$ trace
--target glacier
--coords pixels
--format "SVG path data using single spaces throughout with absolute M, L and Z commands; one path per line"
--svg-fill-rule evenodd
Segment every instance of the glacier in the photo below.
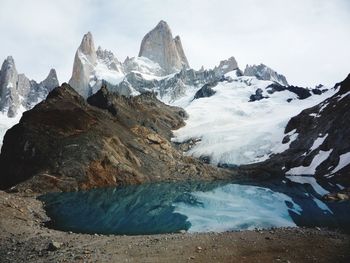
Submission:
M 333 95 L 335 91 L 331 89 L 320 95 L 314 95 L 302 100 L 298 99 L 296 94 L 286 90 L 270 94 L 267 89 L 273 82 L 245 76 L 238 77 L 234 74 L 228 73 L 225 77 L 230 77 L 232 81 L 219 82 L 213 89 L 216 93 L 211 97 L 192 100 L 196 89 L 189 89 L 184 97 L 170 104 L 182 107 L 187 111 L 189 116 L 184 127 L 175 131 L 173 141 L 179 143 L 185 142 L 193 138 L 200 139 L 199 143 L 189 150 L 186 154 L 196 157 L 209 157 L 211 164 L 226 164 L 239 165 L 259 162 L 268 159 L 271 154 L 282 152 L 287 147 L 282 142 L 285 127 L 290 118 L 296 115 L 304 109 L 315 105 Z M 248 98 L 260 88 L 266 98 L 251 102 Z

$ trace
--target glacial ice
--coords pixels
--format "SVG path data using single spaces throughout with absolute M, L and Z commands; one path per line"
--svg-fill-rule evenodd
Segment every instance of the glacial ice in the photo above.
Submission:
M 185 126 L 175 131 L 173 141 L 178 142 L 183 142 L 193 138 L 201 138 L 201 142 L 193 147 L 187 154 L 197 157 L 208 156 L 213 164 L 224 163 L 237 165 L 253 163 L 268 159 L 269 155 L 283 151 L 286 146 L 281 143 L 284 136 L 284 130 L 288 120 L 304 109 L 315 105 L 332 95 L 335 91 L 329 91 L 321 95 L 315 95 L 303 100 L 298 100 L 296 94 L 287 91 L 277 92 L 270 94 L 265 89 L 273 82 L 260 80 L 253 77 L 235 77 L 232 82 L 221 82 L 213 88 L 216 92 L 212 97 L 193 100 L 193 92 L 188 92 L 186 96 L 172 104 L 185 108 L 189 115 Z M 263 95 L 270 98 L 249 102 L 249 97 L 259 88 L 263 89 Z M 292 101 L 287 102 L 291 97 Z

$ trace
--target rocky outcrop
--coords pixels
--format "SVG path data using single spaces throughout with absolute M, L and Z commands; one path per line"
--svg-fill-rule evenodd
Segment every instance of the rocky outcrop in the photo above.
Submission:
M 268 97 L 263 95 L 263 90 L 260 88 L 258 88 L 255 92 L 255 94 L 253 94 L 250 96 L 250 100 L 249 101 L 251 102 L 258 101 L 265 98 L 269 98 Z
M 315 106 L 304 110 L 298 115 L 292 118 L 288 123 L 285 129 L 285 137 L 282 142 L 288 145 L 288 149 L 282 153 L 273 155 L 269 160 L 259 164 L 252 165 L 253 168 L 260 167 L 266 171 L 277 174 L 286 173 L 292 175 L 313 175 L 318 178 L 326 180 L 331 178 L 346 185 L 350 184 L 350 177 L 348 176 L 350 172 L 350 138 L 347 133 L 350 129 L 350 114 L 349 110 L 350 102 L 350 74 L 345 80 L 335 86 L 336 94 Z
M 243 73 L 239 70 L 238 65 L 238 64 L 235 58 L 234 57 L 230 57 L 229 59 L 221 61 L 220 62 L 219 66 L 216 66 L 214 69 L 215 72 L 217 76 L 221 77 L 222 76 L 229 72 L 236 70 L 240 71 L 239 72 L 239 76 L 240 75 Z
M 49 93 L 47 99 L 37 105 L 31 110 L 24 113 L 19 123 L 6 132 L 0 158 L 0 186 L 2 190 L 18 184 L 17 189 L 28 188 L 38 192 L 57 191 L 68 191 L 113 185 L 134 184 L 152 181 L 167 181 L 191 179 L 195 180 L 202 179 L 225 178 L 229 176 L 227 172 L 201 163 L 193 158 L 183 156 L 181 152 L 175 149 L 170 141 L 172 134 L 171 130 L 177 129 L 184 124 L 183 118 L 187 115 L 182 109 L 168 106 L 157 100 L 154 93 L 146 93 L 139 96 L 128 98 L 111 94 L 105 87 L 89 99 L 90 105 L 73 89 L 66 83 Z
M 259 64 L 261 65 L 253 65 L 251 66 L 247 65 L 245 69 L 243 74 L 246 76 L 254 76 L 259 79 L 262 80 L 268 80 L 273 81 L 279 84 L 284 86 L 288 86 L 289 85 L 284 75 L 279 74 L 275 71 L 267 66 L 263 64 Z
M 152 30 L 143 38 L 140 49 L 139 53 L 139 57 L 145 57 L 159 64 L 164 70 L 166 74 L 170 74 L 179 71 L 184 68 L 189 68 L 188 62 L 182 47 L 181 41 L 179 36 L 173 38 L 171 30 L 167 23 L 164 21 L 160 21 L 156 27 Z
M 306 88 L 295 86 L 283 86 L 279 84 L 270 84 L 266 89 L 269 94 L 272 94 L 276 92 L 279 92 L 287 90 L 291 92 L 296 94 L 298 97 L 298 99 L 305 99 L 311 96 L 312 94 L 310 90 Z M 319 95 L 323 93 L 321 92 L 320 94 L 316 93 L 315 94 Z
M 1 68 L 0 75 L 0 111 L 7 113 L 8 117 L 15 117 L 17 114 L 21 106 L 25 109 L 30 109 L 37 103 L 46 97 L 49 92 L 55 87 L 60 86 L 57 78 L 56 71 L 52 68 L 47 78 L 43 81 L 39 83 L 33 80 L 29 80 L 24 74 L 18 74 L 15 64 L 14 60 L 10 55 L 3 63 Z
M 194 99 L 205 98 L 205 97 L 209 97 L 213 96 L 216 92 L 216 91 L 212 89 L 213 87 L 217 86 L 218 82 L 214 82 L 206 84 L 201 88 L 201 89 L 197 91 L 194 97 Z

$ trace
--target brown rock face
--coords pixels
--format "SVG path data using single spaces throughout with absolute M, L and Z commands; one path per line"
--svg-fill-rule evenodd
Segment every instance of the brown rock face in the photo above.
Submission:
M 164 21 L 160 21 L 156 27 L 152 30 L 143 38 L 140 49 L 139 57 L 143 56 L 148 58 L 157 63 L 165 70 L 166 74 L 170 74 L 179 71 L 183 68 L 189 68 L 189 65 L 187 59 L 183 50 L 182 44 L 179 36 L 173 38 L 171 30 L 167 23 Z
M 197 180 L 202 179 L 229 178 L 228 172 L 201 163 L 193 158 L 183 156 L 181 152 L 175 149 L 170 141 L 172 134 L 171 130 L 176 129 L 184 125 L 183 118 L 187 115 L 182 109 L 168 106 L 157 100 L 154 94 L 150 93 L 130 98 L 110 94 L 105 87 L 88 99 L 89 104 L 72 88 L 67 84 L 63 84 L 48 95 L 47 99 L 25 113 L 19 123 L 12 128 L 6 133 L 0 157 L 0 188 L 5 189 L 15 185 L 19 189 L 29 188 L 37 192 L 60 191 L 68 191 L 115 185 L 134 184 L 153 181 L 167 181 L 191 179 Z

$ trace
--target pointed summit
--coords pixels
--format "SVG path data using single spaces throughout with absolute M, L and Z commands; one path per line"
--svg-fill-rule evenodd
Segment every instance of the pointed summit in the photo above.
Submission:
M 5 64 L 6 62 L 6 64 L 15 66 L 15 64 L 14 60 L 12 56 L 8 56 L 4 61 Z
M 7 116 L 11 117 L 15 116 L 18 108 L 20 104 L 19 96 L 17 90 L 18 74 L 16 69 L 14 60 L 12 56 L 8 56 L 4 61 L 1 68 L 0 79 L 0 111 L 7 111 Z
M 97 61 L 97 56 L 94 43 L 92 34 L 89 32 L 84 35 L 80 45 L 76 52 L 73 67 L 72 76 L 70 80 L 69 79 L 69 84 L 81 95 L 86 98 L 90 95 L 91 91 L 89 86 L 90 76 L 94 69 L 96 65 Z
M 94 44 L 93 36 L 92 36 L 91 32 L 88 32 L 88 33 L 84 35 L 81 43 L 78 49 L 84 54 L 87 55 L 89 55 L 96 58 L 96 52 Z
M 53 68 L 51 69 L 50 70 L 50 71 L 46 79 L 50 79 L 55 78 L 57 79 L 57 74 L 55 69 Z
M 171 31 L 169 26 L 166 21 L 162 20 L 157 24 L 156 28 L 163 28 L 167 30 Z
M 56 71 L 55 69 L 51 69 L 48 75 L 45 80 L 44 80 L 39 84 L 49 92 L 56 87 L 60 85 L 59 84 Z
M 188 68 L 189 66 L 187 59 L 183 50 L 181 42 L 180 37 L 173 38 L 171 30 L 167 23 L 165 21 L 161 20 L 153 30 L 146 34 L 142 41 L 139 54 L 139 57 L 145 57 L 159 64 L 164 70 L 166 74 L 170 74 L 178 71 L 185 67 Z

